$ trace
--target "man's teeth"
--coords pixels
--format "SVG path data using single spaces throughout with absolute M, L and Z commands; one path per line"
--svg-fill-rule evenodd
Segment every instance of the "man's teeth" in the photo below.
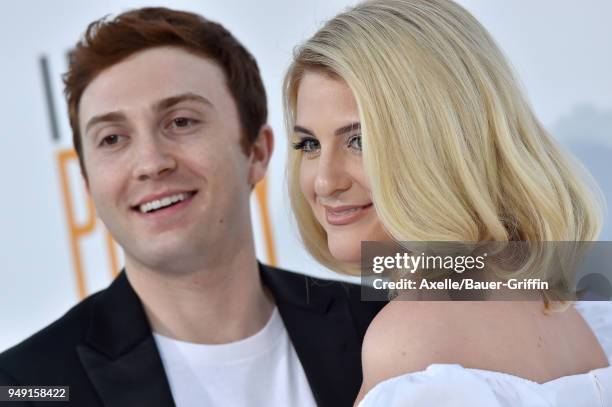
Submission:
M 143 204 L 139 206 L 140 213 L 145 213 L 165 207 L 169 206 L 175 203 L 183 201 L 188 198 L 189 195 L 185 193 L 182 193 L 171 196 L 162 198 L 162 199 L 151 201 Z

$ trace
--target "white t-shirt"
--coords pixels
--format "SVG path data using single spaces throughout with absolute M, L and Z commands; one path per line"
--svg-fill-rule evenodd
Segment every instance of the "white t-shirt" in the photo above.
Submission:
M 236 342 L 216 345 L 206 345 L 180 341 L 154 333 L 153 335 L 159 350 L 175 403 L 177 407 L 214 406 L 226 407 L 241 406 L 281 406 L 310 407 L 316 405 L 305 374 L 277 309 L 275 308 L 268 323 L 255 335 Z

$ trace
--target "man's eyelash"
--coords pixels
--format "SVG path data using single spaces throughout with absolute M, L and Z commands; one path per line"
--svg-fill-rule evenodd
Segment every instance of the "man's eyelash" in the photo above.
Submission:
M 105 146 L 111 146 L 115 144 L 119 141 L 119 137 L 121 137 L 117 134 L 110 134 L 101 138 L 101 139 L 98 144 L 100 147 Z M 109 140 L 112 138 L 116 139 L 115 140 L 115 142 L 111 143 L 109 143 Z

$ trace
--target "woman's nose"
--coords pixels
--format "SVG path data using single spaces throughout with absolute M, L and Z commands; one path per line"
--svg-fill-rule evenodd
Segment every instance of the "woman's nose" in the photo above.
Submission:
M 315 193 L 320 196 L 332 196 L 338 193 L 349 189 L 351 185 L 351 179 L 349 175 L 344 161 L 340 154 L 327 154 L 323 153 L 319 158 L 317 172 L 315 180 Z

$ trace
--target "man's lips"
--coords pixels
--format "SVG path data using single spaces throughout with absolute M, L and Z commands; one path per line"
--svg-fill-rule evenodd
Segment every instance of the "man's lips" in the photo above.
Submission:
M 365 216 L 372 206 L 372 203 L 364 205 L 349 205 L 333 207 L 325 206 L 325 214 L 327 223 L 338 226 L 345 225 L 355 222 Z
M 155 212 L 172 207 L 189 200 L 198 192 L 186 190 L 180 191 L 176 191 L 167 191 L 159 193 L 146 195 L 146 196 L 138 200 L 137 204 L 131 206 L 131 209 L 140 213 L 145 214 Z

